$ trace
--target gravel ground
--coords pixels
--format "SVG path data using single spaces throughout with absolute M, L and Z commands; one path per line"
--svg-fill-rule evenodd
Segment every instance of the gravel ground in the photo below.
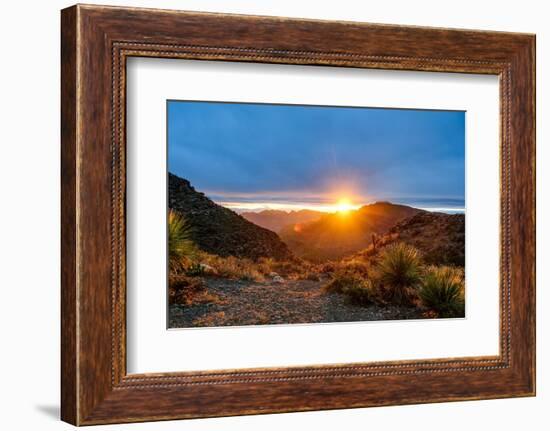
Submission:
M 233 326 L 275 324 L 341 322 L 388 320 L 421 318 L 419 311 L 414 308 L 391 306 L 357 306 L 349 303 L 344 295 L 334 293 L 328 294 L 321 291 L 323 282 L 304 280 L 288 280 L 283 283 L 267 282 L 263 283 L 210 278 L 206 280 L 208 292 L 219 298 L 216 302 L 188 306 L 170 305 L 169 322 L 171 328 L 219 326 Z

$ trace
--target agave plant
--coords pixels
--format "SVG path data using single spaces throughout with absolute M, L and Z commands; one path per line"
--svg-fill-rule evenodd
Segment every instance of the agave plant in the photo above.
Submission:
M 378 281 L 384 288 L 387 296 L 390 301 L 401 305 L 410 305 L 420 284 L 422 273 L 422 267 L 420 253 L 413 247 L 403 243 L 398 243 L 390 246 L 384 249 L 380 256 L 376 271 Z
M 440 317 L 463 317 L 465 304 L 464 299 L 464 282 L 461 272 L 454 268 L 450 267 L 434 267 L 429 270 L 424 279 L 419 295 L 422 302 L 426 307 L 437 312 Z
M 176 271 L 181 268 L 183 259 L 188 258 L 192 258 L 196 252 L 196 247 L 192 239 L 192 228 L 184 217 L 175 211 L 170 210 L 168 216 L 168 238 L 169 266 L 171 271 Z

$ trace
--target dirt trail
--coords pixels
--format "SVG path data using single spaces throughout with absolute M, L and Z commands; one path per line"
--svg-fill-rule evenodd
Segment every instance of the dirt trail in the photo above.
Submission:
M 367 321 L 379 320 L 420 318 L 417 309 L 392 306 L 381 307 L 374 305 L 366 307 L 350 304 L 343 295 L 322 293 L 323 282 L 304 280 L 288 280 L 283 283 L 267 282 L 263 283 L 210 278 L 206 280 L 208 292 L 220 298 L 217 302 L 188 306 L 174 305 L 170 306 L 170 328 L 216 326 L 233 326 L 275 324 Z

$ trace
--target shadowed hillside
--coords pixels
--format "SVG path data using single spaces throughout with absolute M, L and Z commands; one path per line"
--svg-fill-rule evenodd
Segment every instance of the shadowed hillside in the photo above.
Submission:
M 373 235 L 382 235 L 399 222 L 413 215 L 423 211 L 408 206 L 392 204 L 388 202 L 379 202 L 361 207 L 357 210 L 341 213 L 326 214 L 316 221 L 301 223 L 286 227 L 280 232 L 280 236 L 294 253 L 299 256 L 312 261 L 318 261 L 338 259 L 347 254 L 356 252 L 369 246 L 373 240 Z
M 260 212 L 245 212 L 241 214 L 243 217 L 259 226 L 266 228 L 274 232 L 279 233 L 285 226 L 294 225 L 298 223 L 303 223 L 320 219 L 325 214 L 322 212 L 304 209 L 304 210 L 293 211 L 271 210 L 264 210 Z
M 269 257 L 280 260 L 293 258 L 292 254 L 287 247 L 274 232 L 253 224 L 234 212 L 215 203 L 202 193 L 195 190 L 188 181 L 177 176 L 169 173 L 169 208 L 183 215 L 191 227 L 191 234 L 193 242 L 203 251 L 221 256 L 230 256 L 243 257 L 255 260 L 261 257 Z

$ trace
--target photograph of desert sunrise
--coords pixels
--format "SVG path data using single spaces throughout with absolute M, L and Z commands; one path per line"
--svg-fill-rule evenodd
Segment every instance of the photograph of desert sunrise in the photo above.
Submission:
M 167 101 L 168 172 L 169 324 L 172 328 L 407 319 L 464 317 L 465 115 L 463 111 L 451 111 L 216 102 Z

